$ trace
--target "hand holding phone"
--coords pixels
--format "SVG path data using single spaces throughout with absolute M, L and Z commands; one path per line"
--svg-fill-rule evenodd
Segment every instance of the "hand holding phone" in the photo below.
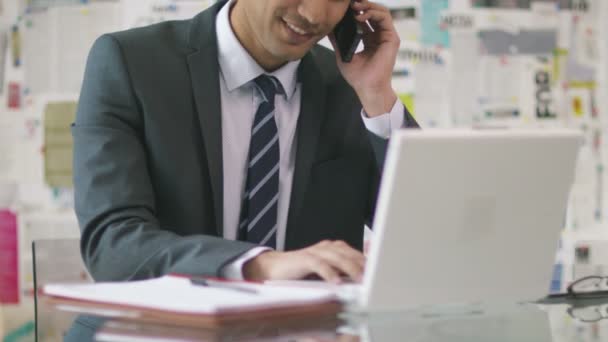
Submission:
M 400 42 L 399 36 L 395 28 L 390 11 L 387 7 L 369 0 L 360 0 L 351 2 L 345 16 L 335 28 L 331 40 L 335 50 L 339 69 L 344 78 L 355 91 L 367 115 L 373 117 L 389 112 L 398 99 L 392 87 L 392 75 Z M 361 52 L 356 52 L 358 45 L 362 40 L 364 48 Z
M 333 32 L 340 56 L 343 62 L 347 63 L 351 61 L 354 54 L 362 38 L 363 32 L 359 26 L 355 18 L 356 13 L 349 5 L 349 7 L 341 21 L 337 24 L 333 31 Z

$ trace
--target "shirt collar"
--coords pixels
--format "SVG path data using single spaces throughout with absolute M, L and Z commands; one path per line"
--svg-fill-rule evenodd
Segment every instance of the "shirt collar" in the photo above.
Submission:
M 218 48 L 218 57 L 220 69 L 224 78 L 228 91 L 232 91 L 248 83 L 263 74 L 273 75 L 278 79 L 285 90 L 288 101 L 296 91 L 297 70 L 301 60 L 289 62 L 280 68 L 271 73 L 266 73 L 264 69 L 260 66 L 256 62 L 238 40 L 233 31 L 229 20 L 230 10 L 237 0 L 230 0 L 220 11 L 217 16 L 216 25 Z

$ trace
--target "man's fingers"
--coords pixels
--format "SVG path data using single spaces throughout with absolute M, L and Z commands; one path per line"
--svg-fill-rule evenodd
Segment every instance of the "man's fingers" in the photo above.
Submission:
M 363 22 L 367 20 L 375 24 L 373 28 L 376 29 L 380 28 L 382 30 L 392 30 L 393 26 L 392 23 L 392 19 L 391 14 L 380 10 L 370 9 L 362 13 L 357 14 L 355 18 L 360 22 Z
M 306 262 L 310 272 L 318 275 L 324 280 L 328 282 L 339 283 L 341 279 L 338 271 L 333 268 L 322 258 L 316 255 L 308 254 Z
M 345 242 L 340 240 L 334 241 L 325 240 L 311 247 L 312 250 L 321 249 L 329 249 L 340 253 L 346 258 L 351 259 L 363 266 L 365 265 L 365 256 L 359 251 L 353 248 Z
M 369 20 L 373 25 L 373 31 L 390 32 L 396 32 L 394 28 L 392 16 L 388 7 L 365 0 L 360 2 L 358 1 L 353 3 L 352 8 L 358 14 L 354 17 L 359 21 L 367 34 L 364 36 L 368 36 L 372 33 L 364 22 Z
M 323 241 L 310 248 L 310 253 L 323 259 L 334 268 L 347 275 L 352 279 L 356 281 L 360 281 L 365 265 L 365 258 L 363 254 L 353 248 L 343 241 Z
M 372 48 L 379 45 L 384 42 L 389 42 L 397 45 L 400 44 L 399 36 L 395 30 L 390 11 L 380 6 L 380 8 L 373 8 L 371 7 L 367 10 L 363 11 L 354 18 L 360 23 L 359 25 L 364 28 L 363 41 L 366 48 Z M 366 22 L 372 23 L 371 24 L 373 31 L 368 28 Z
M 384 11 L 390 14 L 390 9 L 387 7 L 378 3 L 369 1 L 367 0 L 361 0 L 357 1 L 354 1 L 351 6 L 352 6 L 353 10 L 358 11 L 365 11 L 370 9 L 374 9 Z
M 353 248 L 349 245 L 343 241 L 335 241 L 333 244 L 332 249 L 338 253 L 344 258 L 356 263 L 362 270 L 365 266 L 365 261 L 366 263 L 365 257 L 361 252 Z
M 355 281 L 360 281 L 362 276 L 363 270 L 362 266 L 358 262 L 346 257 L 340 252 L 334 251 L 327 249 L 319 249 L 317 255 L 326 262 L 333 268 L 346 275 L 351 279 Z

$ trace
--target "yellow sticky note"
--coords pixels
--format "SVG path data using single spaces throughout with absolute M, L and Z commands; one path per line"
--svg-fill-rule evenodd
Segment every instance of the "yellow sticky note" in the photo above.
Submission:
M 406 107 L 411 114 L 415 117 L 414 108 L 414 95 L 410 93 L 405 93 L 407 94 L 400 94 L 398 95 L 400 100 Z
M 44 153 L 45 160 L 44 164 L 45 178 L 47 184 L 52 187 L 72 187 L 72 153 L 73 143 L 69 125 L 74 122 L 77 104 L 76 102 L 51 102 L 46 105 L 44 112 L 44 138 L 45 142 Z
M 574 115 L 578 117 L 582 117 L 584 113 L 583 110 L 583 106 L 582 99 L 578 96 L 577 96 L 572 99 L 572 106 Z

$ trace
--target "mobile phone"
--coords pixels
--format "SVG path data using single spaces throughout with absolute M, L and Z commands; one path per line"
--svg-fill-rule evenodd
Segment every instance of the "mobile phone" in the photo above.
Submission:
M 340 56 L 343 62 L 347 63 L 351 61 L 358 46 L 361 40 L 363 32 L 359 26 L 355 18 L 356 12 L 349 6 L 344 17 L 341 20 L 334 28 L 333 32 Z

